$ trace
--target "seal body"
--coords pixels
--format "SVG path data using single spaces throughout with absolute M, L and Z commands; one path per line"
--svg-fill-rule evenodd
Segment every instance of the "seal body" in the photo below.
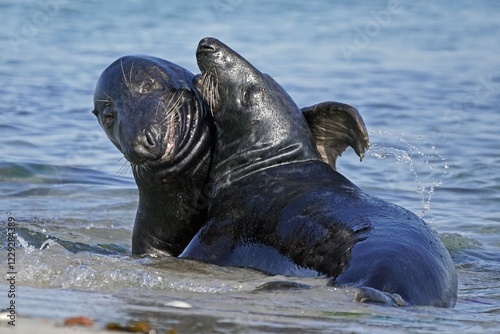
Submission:
M 192 83 L 193 74 L 177 65 L 162 59 L 146 56 L 125 56 L 115 61 L 101 74 L 95 89 L 93 113 L 97 116 L 99 123 L 111 141 L 131 164 L 134 176 L 139 192 L 139 203 L 135 220 L 132 241 L 132 254 L 166 254 L 177 256 L 185 247 L 206 220 L 206 205 L 202 192 L 207 180 L 214 141 L 213 136 L 214 130 L 210 115 L 206 113 L 206 108 L 194 90 Z
M 139 203 L 133 232 L 132 249 L 133 254 L 167 254 L 176 256 L 182 251 L 206 220 L 210 180 L 210 162 L 215 142 L 215 130 L 211 116 L 192 85 L 193 74 L 184 68 L 165 60 L 144 55 L 122 57 L 113 63 L 103 72 L 96 85 L 93 111 L 107 136 L 130 163 L 139 192 Z M 336 158 L 350 145 L 361 159 L 368 146 L 368 135 L 362 119 L 357 110 L 346 104 L 330 101 L 304 108 L 303 111 L 313 132 L 316 145 L 324 154 L 324 159 L 334 166 Z
M 209 37 L 201 41 L 197 50 L 197 57 L 202 75 L 195 78 L 195 85 L 208 106 L 212 105 L 217 137 L 212 173 L 215 177 L 209 204 L 208 221 L 180 256 L 222 265 L 254 268 L 270 274 L 293 275 L 326 275 L 331 277 L 330 284 L 338 286 L 352 286 L 359 289 L 357 300 L 398 305 L 430 305 L 448 307 L 455 305 L 457 289 L 456 274 L 449 254 L 433 230 L 420 218 L 403 208 L 367 194 L 321 160 L 304 117 L 288 94 L 269 76 L 260 72 L 242 57 L 218 40 Z

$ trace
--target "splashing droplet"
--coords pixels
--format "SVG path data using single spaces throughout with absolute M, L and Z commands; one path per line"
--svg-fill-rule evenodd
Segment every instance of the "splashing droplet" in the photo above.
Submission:
M 382 144 L 373 143 L 367 154 L 378 159 L 393 159 L 395 164 L 404 166 L 407 165 L 407 172 L 413 175 L 416 186 L 416 190 L 420 197 L 422 210 L 419 216 L 423 218 L 426 212 L 431 209 L 430 203 L 436 187 L 441 186 L 443 177 L 447 174 L 446 170 L 450 166 L 446 163 L 446 159 L 436 150 L 436 145 L 426 142 L 421 135 L 412 141 L 414 142 L 419 140 L 418 146 L 404 137 L 404 133 L 400 134 L 395 134 L 385 131 L 378 131 L 378 136 L 391 140 L 396 139 L 400 144 L 393 145 L 384 143 Z

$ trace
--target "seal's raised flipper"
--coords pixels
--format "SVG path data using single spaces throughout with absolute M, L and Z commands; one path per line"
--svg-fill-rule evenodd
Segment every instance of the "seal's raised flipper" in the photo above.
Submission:
M 303 108 L 301 110 L 307 121 L 316 142 L 316 146 L 324 161 L 329 163 L 336 170 L 336 159 L 345 151 L 348 146 L 351 146 L 362 161 L 365 152 L 369 146 L 369 140 L 367 131 L 363 120 L 357 109 L 349 105 L 337 102 L 330 101 Z
M 365 303 L 373 303 L 382 304 L 388 306 L 406 306 L 408 305 L 400 295 L 395 293 L 394 294 L 386 293 L 376 289 L 368 287 L 361 287 L 356 290 L 354 297 L 355 301 Z

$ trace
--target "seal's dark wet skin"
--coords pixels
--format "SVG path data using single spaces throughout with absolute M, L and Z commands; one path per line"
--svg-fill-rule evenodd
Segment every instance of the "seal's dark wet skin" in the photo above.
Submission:
M 202 191 L 207 180 L 213 143 L 213 126 L 204 106 L 193 89 L 192 82 L 193 74 L 183 68 L 165 60 L 146 56 L 126 56 L 117 60 L 103 72 L 96 86 L 94 100 L 94 113 L 108 137 L 131 164 L 139 192 L 140 198 L 134 228 L 132 248 L 134 254 L 153 253 L 165 253 L 177 256 L 184 248 L 206 220 L 206 207 L 198 205 L 203 199 Z
M 210 161 L 215 141 L 215 133 L 210 116 L 193 87 L 193 74 L 179 66 L 161 59 L 145 56 L 126 56 L 117 60 L 102 73 L 95 90 L 94 113 L 108 137 L 131 164 L 140 196 L 134 229 L 132 246 L 134 254 L 165 253 L 178 256 L 206 220 L 208 190 L 210 185 Z M 368 146 L 368 136 L 361 117 L 352 107 L 334 102 L 325 102 L 315 106 L 308 107 L 304 111 L 316 136 L 318 147 L 336 148 L 322 151 L 342 153 L 348 146 L 354 147 L 360 158 Z M 204 94 L 217 97 L 217 88 L 214 81 L 207 77 L 196 77 L 208 81 L 197 84 L 205 88 Z M 212 99 L 208 107 L 215 108 L 217 99 Z M 346 124 L 343 129 L 338 124 Z M 332 158 L 325 155 L 325 160 Z
M 403 208 L 367 194 L 321 160 L 305 118 L 287 93 L 269 76 L 262 73 L 223 43 L 213 38 L 205 38 L 200 43 L 196 54 L 202 76 L 209 79 L 195 79 L 195 86 L 207 105 L 215 105 L 213 117 L 217 130 L 217 139 L 212 165 L 212 174 L 215 181 L 209 201 L 208 221 L 180 256 L 222 265 L 254 268 L 271 274 L 288 275 L 312 275 L 323 274 L 331 277 L 330 285 L 357 287 L 356 300 L 394 305 L 428 305 L 451 307 L 456 303 L 457 277 L 449 254 L 435 233 L 416 215 Z M 205 95 L 217 86 L 217 93 Z M 207 82 L 214 87 L 202 87 Z M 351 142 L 348 135 L 342 141 Z M 334 162 L 337 154 L 331 153 Z M 331 146 L 324 145 L 327 152 Z

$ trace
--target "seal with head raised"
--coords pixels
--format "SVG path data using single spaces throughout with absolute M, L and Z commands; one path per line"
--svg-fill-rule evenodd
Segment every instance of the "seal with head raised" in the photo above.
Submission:
M 291 275 L 304 275 L 319 274 L 331 277 L 330 285 L 357 287 L 356 300 L 399 305 L 430 305 L 448 307 L 455 305 L 457 290 L 457 277 L 450 255 L 434 231 L 419 217 L 403 208 L 367 194 L 321 160 L 304 117 L 293 101 L 278 83 L 268 75 L 262 73 L 242 57 L 220 41 L 207 37 L 198 44 L 197 59 L 202 75 L 195 77 L 195 85 L 206 104 L 211 106 L 217 131 L 217 139 L 212 165 L 214 180 L 209 204 L 208 221 L 180 256 L 222 265 L 254 268 L 270 274 Z
M 176 256 L 184 249 L 206 220 L 208 191 L 210 182 L 210 163 L 215 141 L 215 133 L 210 114 L 195 91 L 192 82 L 194 75 L 184 68 L 165 60 L 148 56 L 125 56 L 112 63 L 101 75 L 96 85 L 93 111 L 103 129 L 111 141 L 130 163 L 139 192 L 139 200 L 132 240 L 132 253 L 137 254 L 167 254 Z M 319 150 L 325 153 L 324 159 L 334 166 L 336 157 L 350 145 L 361 158 L 368 146 L 368 135 L 362 119 L 357 110 L 345 104 L 334 102 L 325 102 L 303 110 L 308 120 Z

